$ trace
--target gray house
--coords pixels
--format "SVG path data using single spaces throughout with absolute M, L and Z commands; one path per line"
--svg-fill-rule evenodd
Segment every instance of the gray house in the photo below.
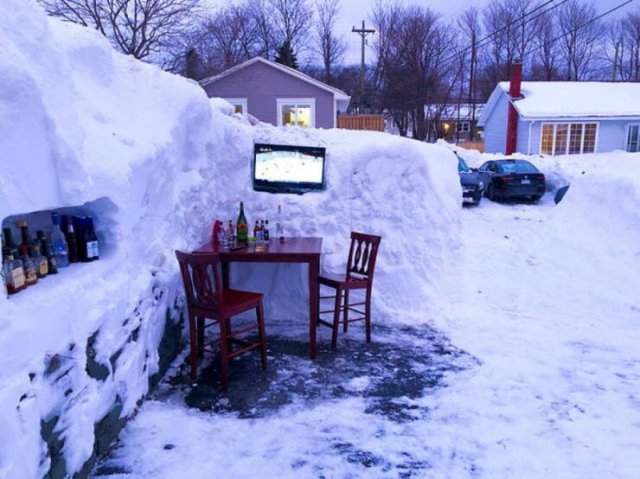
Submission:
M 520 82 L 517 74 L 511 81 L 498 84 L 482 113 L 479 124 L 484 127 L 485 151 L 492 153 L 512 153 L 556 155 L 581 154 L 619 150 L 634 152 L 640 151 L 640 83 L 582 82 Z
M 221 97 L 233 104 L 238 113 L 251 115 L 264 122 L 279 126 L 293 126 L 317 128 L 335 128 L 337 124 L 337 114 L 347 110 L 350 98 L 345 92 L 314 79 L 303 73 L 278 63 L 272 62 L 261 57 L 255 57 L 217 75 L 205 79 L 200 82 L 209 97 Z

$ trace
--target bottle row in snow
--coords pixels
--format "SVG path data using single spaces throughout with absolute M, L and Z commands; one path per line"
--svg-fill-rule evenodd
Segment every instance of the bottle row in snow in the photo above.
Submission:
M 19 220 L 16 224 L 21 239 L 18 244 L 14 239 L 14 230 L 10 227 L 3 228 L 2 243 L 2 277 L 7 293 L 11 295 L 33 285 L 46 276 L 59 273 L 57 269 L 67 267 L 70 263 L 81 262 L 90 262 L 99 259 L 99 242 L 95 231 L 94 222 L 91 217 L 69 216 L 52 213 L 50 229 L 47 235 L 44 230 L 37 230 L 33 239 L 26 220 Z
M 233 220 L 229 220 L 227 225 L 218 220 L 214 221 L 212 232 L 212 242 L 220 245 L 224 247 L 228 247 L 245 244 L 253 240 L 257 245 L 268 243 L 271 238 L 269 220 L 256 220 L 253 230 L 253 236 L 249 237 L 249 224 L 245 216 L 244 205 L 242 201 L 240 204 L 240 211 L 234 228 Z M 276 237 L 282 241 L 284 238 L 284 234 L 281 217 L 282 215 L 280 205 L 278 208 L 276 227 Z

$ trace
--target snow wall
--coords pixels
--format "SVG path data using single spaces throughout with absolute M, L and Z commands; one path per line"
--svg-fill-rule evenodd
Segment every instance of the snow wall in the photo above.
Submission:
M 278 204 L 284 207 L 286 234 L 323 236 L 323 268 L 339 272 L 344 268 L 351 229 L 383 235 L 374 294 L 375 321 L 429 322 L 438 312 L 438 281 L 455 252 L 461 195 L 454 156 L 445 148 L 376 133 L 287 129 L 263 125 L 251 126 L 220 100 L 210 101 L 198 85 L 117 53 L 94 31 L 48 19 L 34 0 L 4 0 L 0 5 L 0 218 L 9 221 L 28 213 L 62 208 L 94 215 L 102 249 L 100 262 L 72 266 L 11 298 L 0 297 L 0 476 L 14 478 L 87 474 L 96 455 L 104 452 L 158 375 L 179 345 L 172 339 L 182 326 L 182 295 L 173 250 L 194 248 L 207 240 L 213 218 L 236 218 L 239 200 L 244 200 L 249 219 L 272 216 Z M 270 195 L 251 191 L 250 175 L 254 141 L 327 147 L 327 191 L 303 196 Z M 267 295 L 267 320 L 307 322 L 306 272 L 300 265 L 232 267 L 234 286 L 259 289 Z

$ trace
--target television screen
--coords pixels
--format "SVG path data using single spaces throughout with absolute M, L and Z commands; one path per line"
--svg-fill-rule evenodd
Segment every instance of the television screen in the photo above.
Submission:
M 254 167 L 254 175 L 253 182 L 255 190 L 260 191 L 298 193 L 324 189 L 324 177 L 325 149 L 320 147 L 312 147 L 264 144 L 255 144 Z

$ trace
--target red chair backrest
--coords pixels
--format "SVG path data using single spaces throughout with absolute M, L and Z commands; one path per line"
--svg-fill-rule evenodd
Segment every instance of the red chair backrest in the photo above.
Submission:
M 351 243 L 347 265 L 347 271 L 346 275 L 348 279 L 353 278 L 365 278 L 372 282 L 375 269 L 375 265 L 379 246 L 381 240 L 380 236 L 371 235 L 355 232 L 351 232 Z
M 217 309 L 222 304 L 222 283 L 219 268 L 219 257 L 215 254 L 197 254 L 197 255 L 176 251 L 176 256 L 179 263 L 186 296 L 189 308 L 193 307 L 213 309 Z

